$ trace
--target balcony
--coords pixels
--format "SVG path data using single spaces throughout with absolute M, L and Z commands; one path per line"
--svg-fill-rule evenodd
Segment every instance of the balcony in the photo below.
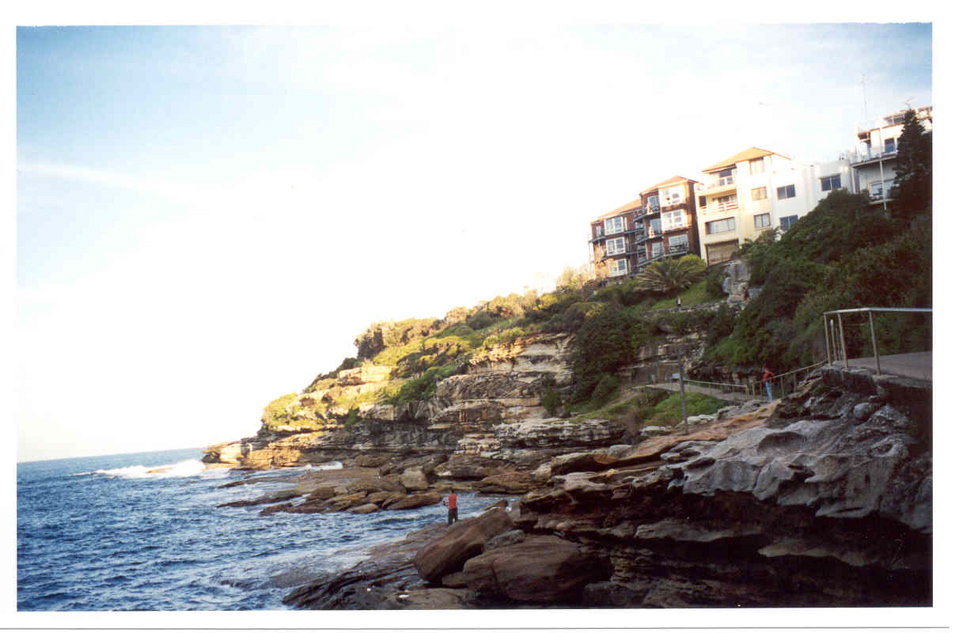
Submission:
M 851 165 L 858 166 L 863 163 L 893 159 L 897 156 L 898 151 L 896 148 L 888 149 L 876 146 L 871 148 L 845 152 L 840 157 Z
M 664 226 L 661 233 L 667 233 L 677 231 L 683 231 L 687 230 L 691 227 L 691 223 L 687 220 L 686 222 L 673 224 L 673 225 Z
M 736 188 L 735 180 L 735 176 L 725 176 L 723 177 L 719 177 L 711 178 L 704 186 L 702 192 L 703 193 L 715 191 L 716 192 Z
M 738 201 L 730 201 L 726 202 L 714 202 L 700 208 L 701 213 L 728 213 L 738 211 L 739 207 Z

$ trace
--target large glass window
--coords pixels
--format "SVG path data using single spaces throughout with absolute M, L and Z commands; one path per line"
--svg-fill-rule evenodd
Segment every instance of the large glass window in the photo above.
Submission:
M 620 237 L 606 240 L 606 255 L 610 256 L 624 253 L 626 249 L 625 246 L 625 237 Z
M 763 200 L 768 198 L 767 187 L 760 187 L 751 189 L 751 199 L 754 201 Z
M 712 221 L 706 223 L 706 234 L 715 234 L 735 230 L 735 218 L 728 218 L 720 220 Z
M 758 158 L 750 161 L 749 164 L 749 170 L 751 175 L 759 174 L 764 173 L 765 169 L 764 158 Z
M 609 235 L 626 231 L 625 230 L 625 225 L 623 216 L 616 216 L 618 217 L 610 218 L 605 220 L 605 234 Z
M 793 226 L 798 219 L 798 215 L 790 215 L 792 216 L 780 217 L 780 226 L 783 230 L 787 230 Z
M 795 188 L 794 184 L 793 184 L 777 188 L 777 199 L 781 200 L 784 199 L 792 198 L 796 196 Z
M 687 217 L 685 210 L 678 210 L 670 212 L 663 212 L 661 218 L 662 222 L 661 223 L 663 230 L 670 230 L 676 228 L 683 228 L 688 226 Z
M 688 235 L 679 235 L 677 236 L 672 236 L 668 238 L 669 252 L 671 253 L 684 252 L 688 251 Z
M 627 259 L 620 259 L 616 260 L 608 261 L 608 276 L 618 276 L 627 274 L 628 270 L 628 263 Z
M 820 179 L 822 191 L 829 191 L 841 188 L 841 178 L 840 174 L 835 174 L 835 175 L 824 177 Z
M 661 202 L 662 206 L 669 206 L 677 204 L 681 204 L 684 200 L 684 192 L 682 186 L 678 186 L 668 189 L 660 191 L 661 197 Z
M 754 228 L 759 229 L 769 227 L 771 223 L 770 214 L 767 213 L 763 214 L 759 214 L 754 216 Z

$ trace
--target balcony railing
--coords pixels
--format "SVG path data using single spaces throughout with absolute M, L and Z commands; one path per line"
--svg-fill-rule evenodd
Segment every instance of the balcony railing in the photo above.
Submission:
M 725 176 L 723 177 L 718 177 L 710 179 L 703 189 L 705 190 L 731 187 L 735 185 L 735 176 Z
M 660 233 L 677 230 L 690 228 L 691 223 L 687 216 L 684 221 L 680 222 L 675 222 L 670 224 L 663 222 L 663 224 Z
M 720 202 L 712 203 L 706 206 L 701 207 L 702 213 L 711 212 L 709 213 L 729 212 L 738 210 L 739 206 L 737 201 L 732 201 L 728 202 Z
M 841 158 L 852 164 L 857 164 L 869 161 L 874 161 L 882 159 L 895 158 L 898 152 L 897 148 L 886 149 L 877 146 L 867 149 L 849 151 L 841 154 Z

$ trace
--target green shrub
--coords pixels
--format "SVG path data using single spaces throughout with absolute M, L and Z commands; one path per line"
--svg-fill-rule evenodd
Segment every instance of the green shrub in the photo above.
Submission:
M 600 407 L 611 401 L 614 397 L 618 395 L 620 388 L 620 383 L 617 377 L 610 374 L 606 374 L 600 379 L 592 392 L 591 399 L 594 406 Z
M 638 321 L 628 309 L 618 309 L 608 304 L 602 304 L 603 308 L 586 319 L 576 334 L 572 351 L 573 376 L 576 402 L 590 397 L 604 376 L 616 373 L 634 360 L 638 345 L 644 337 Z
M 557 416 L 561 409 L 563 402 L 560 394 L 556 388 L 551 386 L 546 388 L 541 397 L 540 403 L 542 407 L 544 407 L 550 416 Z
M 292 420 L 286 408 L 298 398 L 298 393 L 291 393 L 282 396 L 269 403 L 265 408 L 262 415 L 262 423 L 266 428 L 271 429 L 290 424 Z

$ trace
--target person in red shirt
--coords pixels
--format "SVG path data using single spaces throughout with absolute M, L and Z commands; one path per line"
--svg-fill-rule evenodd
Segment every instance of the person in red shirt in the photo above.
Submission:
M 457 497 L 452 488 L 446 501 L 446 505 L 448 509 L 448 524 L 450 525 L 458 520 L 458 514 Z
M 772 402 L 772 381 L 775 377 L 773 373 L 765 366 L 764 371 L 762 376 L 762 380 L 764 384 L 767 395 L 768 401 Z

